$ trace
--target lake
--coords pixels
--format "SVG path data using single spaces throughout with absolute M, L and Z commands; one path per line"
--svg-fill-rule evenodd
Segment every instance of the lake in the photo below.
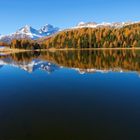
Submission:
M 36 52 L 32 52 L 9 54 L 0 53 L 0 132 L 0 140 L 94 140 L 140 140 L 140 51 L 132 50 L 126 50 L 86 51 L 74 50 L 72 51 L 56 51 Z

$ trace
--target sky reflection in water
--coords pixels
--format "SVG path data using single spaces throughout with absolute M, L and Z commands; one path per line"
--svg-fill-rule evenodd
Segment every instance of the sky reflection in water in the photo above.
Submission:
M 0 89 L 0 139 L 8 140 L 10 139 L 19 140 L 42 139 L 81 140 L 100 139 L 98 140 L 109 139 L 137 139 L 140 137 L 139 133 L 140 127 L 140 85 L 139 87 L 140 80 L 139 76 L 140 64 L 140 51 L 66 51 L 68 52 L 60 51 L 57 52 L 31 52 L 27 53 L 13 54 L 6 56 L 1 56 L 0 61 L 1 68 L 0 69 L 0 82 L 1 80 Z

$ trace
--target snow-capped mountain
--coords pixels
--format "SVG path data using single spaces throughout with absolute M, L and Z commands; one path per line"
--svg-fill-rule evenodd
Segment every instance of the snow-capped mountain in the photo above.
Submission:
M 111 23 L 105 22 L 101 23 L 91 22 L 85 22 L 87 23 L 83 22 L 81 22 L 76 25 L 78 26 L 72 27 L 72 29 L 85 28 L 92 28 L 105 27 L 120 28 L 124 27 L 128 25 L 133 25 L 131 24 L 140 23 L 138 22 L 117 22 Z
M 53 26 L 49 24 L 44 25 L 46 26 L 40 27 L 42 28 L 38 30 L 33 28 L 32 27 L 27 25 L 18 30 L 14 33 L 7 35 L 1 35 L 0 37 L 0 41 L 9 43 L 11 40 L 16 39 L 36 39 L 40 38 L 54 34 L 59 31 L 59 28 Z
M 26 26 L 18 30 L 15 34 L 20 35 L 18 36 L 23 35 L 24 35 L 24 34 L 28 36 L 29 38 L 34 39 L 42 37 L 42 33 L 41 35 L 38 30 L 35 29 L 30 26 L 26 25 Z

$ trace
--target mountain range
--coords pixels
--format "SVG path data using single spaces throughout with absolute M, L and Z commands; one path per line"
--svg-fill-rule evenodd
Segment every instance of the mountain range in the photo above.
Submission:
M 4 42 L 9 43 L 12 41 L 10 40 L 17 39 L 30 39 L 35 40 L 41 38 L 50 36 L 55 34 L 61 31 L 69 30 L 73 29 L 84 28 L 97 28 L 106 27 L 117 28 L 121 28 L 125 26 L 130 25 L 137 23 L 140 23 L 138 22 L 124 22 L 108 23 L 104 22 L 102 23 L 90 22 L 84 23 L 86 22 L 81 22 L 76 25 L 76 26 L 68 28 L 69 29 L 61 29 L 50 24 L 47 24 L 39 29 L 36 29 L 28 25 L 25 26 L 21 28 L 14 33 L 7 35 L 0 35 L 0 42 Z
M 14 33 L 7 35 L 0 35 L 0 41 L 3 42 L 9 43 L 11 40 L 16 39 L 31 39 L 35 40 L 36 39 L 41 38 L 52 35 L 52 34 L 56 34 L 55 33 L 60 31 L 61 30 L 57 27 L 52 26 L 54 25 L 47 24 L 46 25 L 42 27 L 38 30 L 28 25 L 26 25 L 18 30 Z

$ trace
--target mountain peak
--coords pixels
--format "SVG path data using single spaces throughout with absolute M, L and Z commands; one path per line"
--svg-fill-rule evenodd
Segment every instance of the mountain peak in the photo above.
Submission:
M 47 24 L 42 27 L 41 28 L 40 30 L 39 28 L 39 32 L 45 34 L 49 34 L 47 35 L 53 34 L 59 31 L 59 28 L 55 27 L 54 26 L 50 24 Z
M 25 25 L 24 28 L 31 28 L 31 26 L 29 25 Z
M 82 21 L 77 24 L 79 26 L 80 26 L 85 24 L 86 23 Z
M 25 26 L 21 28 L 16 32 L 19 33 L 17 32 L 22 33 L 31 33 L 33 31 L 34 32 L 38 31 L 37 30 L 28 25 L 25 25 Z

